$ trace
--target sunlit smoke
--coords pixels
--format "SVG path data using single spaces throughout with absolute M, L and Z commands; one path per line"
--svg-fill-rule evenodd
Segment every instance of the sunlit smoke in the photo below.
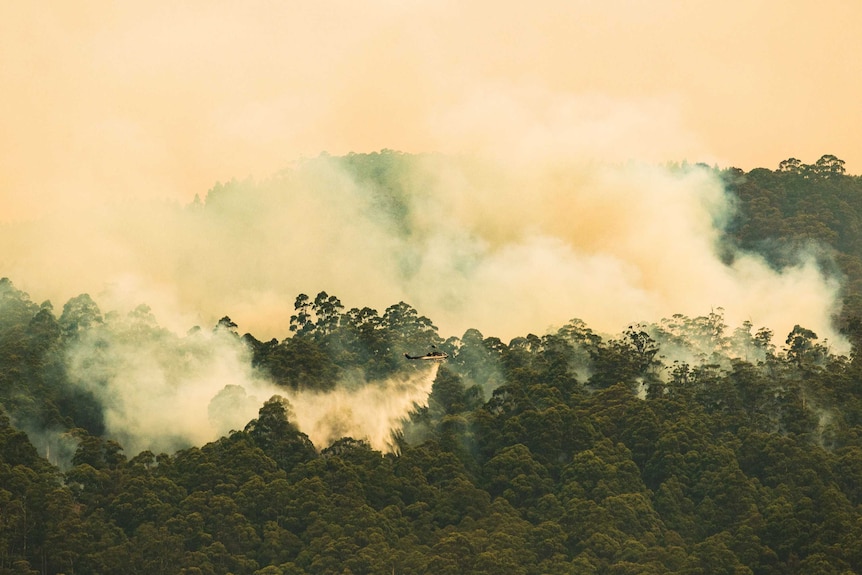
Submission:
M 348 306 L 382 308 L 406 300 L 436 324 L 443 336 L 460 335 L 470 327 L 503 339 L 552 329 L 577 316 L 602 333 L 615 333 L 634 321 L 654 321 L 679 313 L 696 316 L 722 306 L 731 326 L 747 321 L 770 328 L 781 338 L 799 323 L 843 350 L 830 319 L 838 309 L 839 280 L 822 275 L 814 253 L 797 252 L 794 265 L 777 272 L 759 256 L 723 246 L 722 226 L 734 208 L 715 173 L 707 168 L 667 168 L 636 163 L 610 164 L 551 161 L 510 165 L 495 158 L 474 159 L 384 153 L 357 159 L 323 157 L 302 163 L 267 180 L 236 182 L 214 188 L 203 201 L 184 206 L 172 204 L 111 204 L 0 228 L 0 242 L 9 276 L 35 297 L 59 301 L 85 291 L 118 310 L 146 302 L 167 326 L 178 330 L 193 324 L 212 325 L 225 314 L 259 339 L 287 337 L 295 296 L 327 291 Z M 370 181 L 366 172 L 386 168 L 384 180 Z
M 393 432 L 400 430 L 404 422 L 415 409 L 426 405 L 439 366 L 435 361 L 432 365 L 421 371 L 381 382 L 365 383 L 348 387 L 341 387 L 331 392 L 305 392 L 283 393 L 289 400 L 294 412 L 293 416 L 299 429 L 305 433 L 318 448 L 325 447 L 342 437 L 366 440 L 375 449 L 385 452 L 396 451 L 396 446 L 393 441 Z
M 231 333 L 196 331 L 182 338 L 149 322 L 108 319 L 105 324 L 83 333 L 68 351 L 68 371 L 71 383 L 89 391 L 102 405 L 107 436 L 118 440 L 130 454 L 146 449 L 156 452 L 167 452 L 211 441 L 232 429 L 242 429 L 248 421 L 256 417 L 259 407 L 278 391 L 271 383 L 253 372 L 247 351 Z
M 107 436 L 119 441 L 127 453 L 133 455 L 145 449 L 155 452 L 167 452 L 212 441 L 235 430 L 241 430 L 254 418 L 265 401 L 276 395 L 287 397 L 292 406 L 291 421 L 320 449 L 345 436 L 368 441 L 373 448 L 383 451 L 394 451 L 393 436 L 415 408 L 426 404 L 437 369 L 437 364 L 420 371 L 382 381 L 367 382 L 360 372 L 344 377 L 327 392 L 291 391 L 276 386 L 268 378 L 252 369 L 249 350 L 236 335 L 228 330 L 195 330 L 182 337 L 158 326 L 150 313 L 140 309 L 127 317 L 109 313 L 104 323 L 82 333 L 68 352 L 69 376 L 72 384 L 88 390 L 102 406 Z

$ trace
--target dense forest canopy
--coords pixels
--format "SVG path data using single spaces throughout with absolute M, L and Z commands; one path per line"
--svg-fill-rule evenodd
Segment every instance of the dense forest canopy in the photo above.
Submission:
M 722 308 L 619 326 L 618 334 L 603 334 L 578 318 L 538 335 L 528 332 L 506 341 L 474 328 L 448 335 L 408 302 L 393 302 L 383 310 L 344 306 L 336 293 L 298 294 L 281 338 L 257 338 L 225 315 L 217 324 L 179 335 L 163 328 L 146 304 L 124 313 L 104 309 L 88 294 L 73 297 L 58 311 L 49 301 L 38 305 L 8 277 L 0 285 L 0 573 L 453 573 L 726 573 L 731 574 L 848 573 L 862 571 L 862 370 L 857 351 L 862 343 L 862 178 L 845 174 L 842 161 L 828 154 L 809 166 L 791 157 L 774 170 L 705 169 L 720 177 L 737 208 L 723 227 L 728 261 L 743 251 L 759 254 L 777 270 L 794 265 L 796 250 L 813 252 L 822 275 L 843 278 L 843 305 L 834 320 L 852 348 L 842 355 L 806 324 L 778 334 L 769 325 L 729 324 Z M 399 222 L 405 235 L 426 233 L 407 213 L 401 190 L 411 156 L 384 152 L 334 158 L 369 188 L 380 216 Z M 190 209 L 242 210 L 235 184 L 219 185 Z M 423 353 L 434 347 L 449 355 L 445 362 L 407 361 L 403 353 Z

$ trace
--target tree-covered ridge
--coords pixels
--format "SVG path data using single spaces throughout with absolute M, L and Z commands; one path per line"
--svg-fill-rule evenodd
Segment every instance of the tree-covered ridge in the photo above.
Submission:
M 360 370 L 366 378 L 374 380 L 384 379 L 404 369 L 403 354 L 409 350 L 423 350 L 442 341 L 430 319 L 421 315 L 409 305 L 403 302 L 388 307 L 382 315 L 372 308 L 354 308 L 347 311 L 337 297 L 321 291 L 313 300 L 303 293 L 297 297 L 294 305 L 296 313 L 291 318 L 290 329 L 294 336 L 280 341 L 275 339 L 262 343 L 248 333 L 242 337 L 253 352 L 252 364 L 261 368 L 280 385 L 293 388 L 305 387 L 321 390 L 331 389 L 340 378 L 340 372 Z
M 36 304 L 6 278 L 0 284 L 0 573 L 525 573 L 715 573 L 792 574 L 862 572 L 862 330 L 854 307 L 856 247 L 854 233 L 860 179 L 844 174 L 840 159 L 825 156 L 812 167 L 788 160 L 778 170 L 720 171 L 739 204 L 726 238 L 766 255 L 777 268 L 787 264 L 785 246 L 819 245 L 823 267 L 834 263 L 850 278 L 843 324 L 853 352 L 839 357 L 805 325 L 774 335 L 767 326 L 727 325 L 720 308 L 697 318 L 677 314 L 654 323 L 633 324 L 612 335 L 599 334 L 577 318 L 545 335 L 526 334 L 506 342 L 472 328 L 458 337 L 443 333 L 408 303 L 398 301 L 381 312 L 369 307 L 346 309 L 335 294 L 298 295 L 282 339 L 260 341 L 225 316 L 211 331 L 244 351 L 250 368 L 282 390 L 259 407 L 254 418 L 213 441 L 168 452 L 132 451 L 106 432 L 107 397 L 98 392 L 125 373 L 77 369 L 104 365 L 105 355 L 152 340 L 197 360 L 201 329 L 178 337 L 161 328 L 145 305 L 124 316 L 103 312 L 87 294 L 70 299 L 58 314 L 50 303 Z M 438 367 L 427 405 L 419 405 L 393 438 L 394 452 L 378 452 L 360 437 L 345 437 L 328 445 L 315 445 L 297 425 L 297 407 L 284 398 L 299 389 L 319 393 L 321 402 L 345 381 L 378 386 L 401 374 L 433 369 L 404 359 L 403 352 L 425 352 L 432 344 L 451 356 Z M 418 158 L 388 152 L 339 158 L 372 192 L 370 210 L 401 225 L 401 234 L 419 234 L 403 197 Z M 241 184 L 216 187 L 197 209 L 243 210 Z M 212 402 L 234 407 L 238 386 L 227 386 Z M 63 469 L 51 464 L 63 455 L 42 451 L 70 445 Z M 40 430 L 63 441 L 38 442 Z M 88 354 L 69 355 L 84 340 Z M 95 381 L 81 381 L 80 373 L 99 375 Z
M 256 365 L 288 390 L 300 387 L 326 389 L 345 371 L 366 369 L 384 379 L 397 370 L 428 369 L 395 356 L 433 342 L 452 357 L 439 367 L 427 407 L 419 407 L 396 439 L 398 454 L 376 452 L 358 437 L 316 447 L 291 421 L 292 405 L 274 396 L 245 427 L 211 443 L 170 453 L 125 454 L 122 446 L 76 415 L 98 409 L 96 398 L 73 398 L 89 408 L 65 413 L 64 403 L 27 392 L 28 387 L 4 385 L 2 402 L 8 411 L 43 402 L 44 421 L 71 427 L 77 447 L 64 473 L 48 463 L 4 415 L 0 440 L 0 567 L 7 572 L 84 573 L 543 573 L 839 573 L 862 569 L 862 491 L 860 369 L 855 353 L 849 358 L 832 356 L 811 331 L 799 326 L 776 347 L 767 329 L 726 326 L 719 310 L 701 318 L 674 316 L 656 324 L 634 324 L 615 337 L 602 337 L 578 319 L 545 336 L 527 335 L 506 343 L 473 330 L 442 341 L 431 322 L 402 301 L 380 314 L 372 309 L 344 309 L 335 295 L 298 296 L 288 338 L 264 343 L 243 335 Z M 56 356 L 65 343 L 110 320 L 88 296 L 73 298 L 58 319 L 48 305 L 36 306 L 7 280 L 3 284 L 3 371 L 14 379 L 27 365 L 35 390 L 68 389 Z M 236 334 L 236 326 L 226 317 L 215 328 Z M 140 328 L 142 309 L 126 320 Z

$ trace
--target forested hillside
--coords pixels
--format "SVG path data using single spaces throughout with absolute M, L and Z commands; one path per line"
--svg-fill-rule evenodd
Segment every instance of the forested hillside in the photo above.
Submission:
M 460 335 L 445 334 L 407 302 L 393 302 L 387 309 L 345 308 L 335 293 L 299 294 L 283 337 L 265 341 L 245 332 L 226 316 L 215 326 L 179 337 L 166 333 L 144 305 L 126 316 L 104 311 L 88 294 L 72 298 L 58 311 L 48 302 L 36 304 L 8 278 L 0 285 L 0 573 L 487 574 L 637 573 L 820 574 L 862 572 L 862 359 L 862 296 L 862 179 L 845 174 L 841 160 L 827 155 L 811 166 L 787 159 L 777 170 L 719 171 L 739 209 L 728 223 L 726 242 L 764 254 L 777 269 L 787 264 L 790 248 L 814 249 L 825 272 L 846 275 L 846 304 L 839 319 L 854 351 L 841 357 L 804 324 L 785 334 L 773 334 L 769 326 L 727 325 L 721 308 L 699 317 L 674 315 L 657 322 L 621 326 L 618 335 L 601 335 L 577 318 L 542 336 L 526 333 L 507 342 L 473 328 Z M 127 453 L 119 440 L 106 434 L 109 403 L 122 400 L 100 392 L 114 374 L 90 369 L 93 379 L 82 386 L 69 363 L 70 351 L 83 341 L 94 342 L 77 361 L 96 365 L 117 346 L 101 333 L 117 328 L 130 342 L 145 335 L 182 350 L 210 330 L 243 350 L 251 369 L 283 391 L 264 403 L 253 420 L 212 442 L 163 453 Z M 347 437 L 317 446 L 298 428 L 296 408 L 287 398 L 298 390 L 325 395 L 344 385 L 387 386 L 418 373 L 434 376 L 430 396 L 392 436 L 390 451 L 376 451 L 362 437 Z M 338 159 L 376 192 L 382 214 L 404 222 L 399 194 L 411 156 L 386 152 Z M 215 188 L 200 209 L 228 209 L 231 189 Z M 442 362 L 404 359 L 404 352 L 423 353 L 433 346 L 450 357 Z
M 833 155 L 825 155 L 809 166 L 794 158 L 782 161 L 776 171 L 760 168 L 745 173 L 737 169 L 724 170 L 721 174 L 730 193 L 738 199 L 737 214 L 728 231 L 743 248 L 764 254 L 777 268 L 786 265 L 793 253 L 800 249 L 807 249 L 816 255 L 826 271 L 843 275 L 845 294 L 842 316 L 845 321 L 862 316 L 862 209 L 862 177 L 845 175 L 844 162 Z

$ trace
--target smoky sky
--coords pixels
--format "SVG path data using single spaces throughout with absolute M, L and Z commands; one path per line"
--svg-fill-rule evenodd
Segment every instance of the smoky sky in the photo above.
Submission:
M 259 339 L 288 337 L 295 296 L 324 291 L 341 299 L 346 308 L 368 306 L 380 311 L 403 300 L 436 323 L 443 337 L 462 335 L 469 327 L 503 339 L 552 330 L 577 317 L 601 333 L 616 333 L 635 321 L 655 321 L 679 313 L 697 317 L 722 307 L 731 326 L 747 321 L 785 336 L 798 323 L 837 343 L 830 319 L 837 306 L 840 282 L 822 275 L 815 263 L 816 249 L 796 254 L 796 264 L 777 272 L 755 254 L 736 252 L 724 244 L 723 227 L 733 213 L 733 204 L 713 170 L 700 167 L 672 169 L 644 163 L 603 164 L 534 158 L 511 162 L 493 155 L 471 159 L 435 155 L 417 156 L 387 183 L 398 190 L 403 206 L 397 217 L 374 200 L 374 190 L 334 158 L 324 157 L 297 164 L 267 179 L 240 181 L 215 188 L 201 200 L 183 205 L 166 202 L 83 203 L 37 220 L 0 227 L 4 272 L 36 300 L 51 299 L 57 306 L 78 293 L 88 293 L 108 309 L 128 310 L 148 304 L 161 323 L 181 334 L 194 324 L 209 328 L 225 315 Z
M 725 307 L 729 319 L 768 324 L 779 334 L 798 321 L 826 335 L 837 286 L 819 276 L 806 255 L 781 275 L 744 253 L 729 267 L 715 257 L 716 222 L 731 210 L 716 183 L 696 174 L 682 177 L 646 167 L 684 161 L 727 167 L 771 167 L 792 155 L 810 163 L 826 152 L 844 158 L 851 174 L 858 163 L 860 68 L 860 6 L 839 0 L 787 10 L 781 2 L 544 2 L 526 9 L 515 3 L 429 1 L 313 2 L 115 2 L 88 0 L 70 6 L 38 1 L 0 6 L 0 82 L 6 103 L 0 113 L 0 272 L 37 298 L 61 302 L 83 291 L 106 298 L 107 305 L 132 307 L 146 301 L 171 328 L 182 329 L 230 314 L 243 330 L 282 338 L 295 294 L 326 290 L 353 306 L 385 307 L 404 299 L 451 334 L 470 326 L 504 338 L 579 317 L 611 332 L 627 322 Z M 199 218 L 183 208 L 221 181 L 270 178 L 300 159 L 383 149 L 480 158 L 484 166 L 465 175 L 461 166 L 439 166 L 427 188 L 413 190 L 416 237 L 405 241 L 363 208 L 361 190 L 343 173 L 296 185 L 290 200 L 262 199 L 220 218 Z M 414 268 L 409 277 L 393 261 Z
M 552 1 L 527 6 L 513 2 L 431 0 L 347 2 L 191 1 L 187 2 L 84 0 L 70 5 L 36 0 L 0 5 L 0 84 L 5 98 L 0 117 L 0 220 L 23 218 L 82 199 L 163 198 L 184 202 L 218 181 L 249 176 L 266 177 L 297 157 L 392 149 L 414 152 L 472 153 L 492 148 L 512 156 L 592 157 L 600 160 L 699 161 L 743 168 L 772 167 L 792 156 L 810 164 L 827 152 L 845 160 L 850 173 L 859 173 L 862 77 L 861 5 L 844 0 L 795 4 L 792 10 L 779 1 Z

